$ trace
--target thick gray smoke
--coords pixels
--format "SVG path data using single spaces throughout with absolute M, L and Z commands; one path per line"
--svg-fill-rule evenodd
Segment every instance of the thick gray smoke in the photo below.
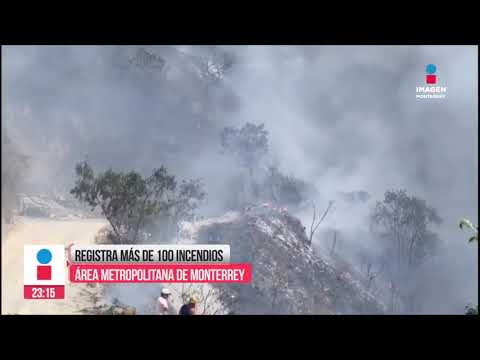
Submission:
M 316 200 L 321 208 L 341 191 L 365 190 L 372 195 L 371 203 L 382 198 L 386 189 L 405 188 L 408 193 L 424 198 L 445 220 L 438 230 L 446 249 L 434 271 L 426 272 L 431 289 L 425 301 L 428 313 L 462 313 L 467 302 L 478 303 L 478 261 L 476 245 L 466 243 L 469 235 L 458 228 L 459 219 L 466 216 L 476 222 L 478 215 L 478 48 L 473 46 L 276 46 L 172 47 L 152 46 L 144 48 L 167 60 L 161 71 L 143 70 L 129 64 L 128 60 L 136 55 L 137 47 L 23 47 L 2 47 L 2 124 L 32 157 L 29 182 L 31 191 L 46 191 L 55 182 L 61 189 L 68 189 L 72 183 L 74 163 L 88 156 L 97 168 L 137 169 L 146 172 L 163 163 L 179 177 L 203 177 L 210 199 L 204 210 L 205 215 L 219 213 L 228 191 L 224 179 L 235 174 L 235 166 L 219 154 L 219 132 L 226 125 L 240 126 L 247 122 L 264 123 L 270 134 L 271 155 L 283 171 L 314 183 L 321 194 Z M 198 78 L 185 53 L 208 58 L 216 50 L 232 54 L 233 65 L 219 84 L 206 87 Z M 436 64 L 439 83 L 448 87 L 447 98 L 435 100 L 415 100 L 415 87 L 425 85 L 425 64 Z M 325 225 L 351 229 L 366 226 L 366 218 L 360 213 L 338 208 Z M 375 246 L 362 236 L 349 236 L 361 246 Z

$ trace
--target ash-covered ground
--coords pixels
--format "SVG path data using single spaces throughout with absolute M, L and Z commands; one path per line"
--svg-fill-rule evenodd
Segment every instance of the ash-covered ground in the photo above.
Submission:
M 213 285 L 220 289 L 220 300 L 235 314 L 335 314 L 364 313 L 373 314 L 382 313 L 386 307 L 376 300 L 352 274 L 344 270 L 340 272 L 320 254 L 316 254 L 310 244 L 304 227 L 299 220 L 284 210 L 259 206 L 244 213 L 229 213 L 222 217 L 199 222 L 192 227 L 188 238 L 198 243 L 226 243 L 231 246 L 232 262 L 251 262 L 253 269 L 253 283 L 248 285 L 238 284 L 229 284 Z

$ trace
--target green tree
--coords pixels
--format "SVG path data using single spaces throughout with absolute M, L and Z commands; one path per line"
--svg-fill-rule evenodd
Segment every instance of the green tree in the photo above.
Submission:
M 390 190 L 385 193 L 383 201 L 377 203 L 371 214 L 371 223 L 372 229 L 382 240 L 382 256 L 389 260 L 384 268 L 387 276 L 391 280 L 392 300 L 394 304 L 394 297 L 400 297 L 408 312 L 417 311 L 419 305 L 417 299 L 422 288 L 417 285 L 416 275 L 419 268 L 427 258 L 435 255 L 439 249 L 440 240 L 437 234 L 431 231 L 431 225 L 439 225 L 442 220 L 434 209 L 428 206 L 424 200 L 414 196 L 409 196 L 405 190 Z
M 247 169 L 250 175 L 253 176 L 253 172 L 258 166 L 263 158 L 268 152 L 268 131 L 265 130 L 263 124 L 257 125 L 250 123 L 246 123 L 243 127 L 239 129 L 232 127 L 225 127 L 221 134 L 221 140 L 222 152 L 229 154 L 235 158 L 239 165 Z
M 298 205 L 312 196 L 316 195 L 316 190 L 314 186 L 306 182 L 291 175 L 286 175 L 282 174 L 276 165 L 270 165 L 266 170 L 263 182 L 261 184 L 260 190 L 261 194 L 269 200 L 272 201 L 278 205 L 285 206 L 293 206 Z
M 390 259 L 400 268 L 405 267 L 413 267 L 422 263 L 426 257 L 435 254 L 439 243 L 439 239 L 437 235 L 429 229 L 431 225 L 438 225 L 443 221 L 434 209 L 428 206 L 424 200 L 414 196 L 408 196 L 405 190 L 390 190 L 385 193 L 384 200 L 377 203 L 371 214 L 371 221 L 372 229 L 383 238 L 385 239 L 385 247 L 390 256 L 394 258 Z
M 469 220 L 464 218 L 460 220 L 459 226 L 462 231 L 465 227 L 471 229 L 474 233 L 474 235 L 469 238 L 469 242 L 472 242 L 477 241 L 478 243 L 478 226 L 474 226 Z M 478 315 L 478 305 L 475 307 L 471 305 L 467 305 L 465 309 L 466 309 L 466 315 Z
M 247 123 L 241 128 L 229 127 L 225 127 L 221 133 L 221 141 L 222 153 L 230 155 L 240 167 L 246 170 L 247 174 L 246 178 L 243 182 L 243 194 L 241 202 L 257 201 L 259 196 L 258 185 L 255 179 L 255 176 L 263 159 L 268 153 L 268 133 L 264 128 L 264 124 L 256 125 L 251 123 Z
M 161 213 L 167 213 L 174 204 L 174 191 L 176 187 L 175 177 L 169 174 L 163 166 L 158 169 L 154 169 L 151 176 L 144 178 L 136 172 L 132 171 L 127 173 L 117 172 L 110 169 L 96 176 L 92 168 L 86 160 L 76 166 L 76 178 L 75 185 L 70 192 L 80 201 L 87 203 L 93 210 L 99 207 L 111 226 L 113 233 L 112 240 L 116 243 L 135 243 L 139 241 L 139 234 L 147 222 L 151 221 Z
M 473 237 L 472 235 L 469 239 L 469 242 L 472 242 L 477 241 L 478 243 L 478 226 L 474 226 L 468 219 L 461 219 L 459 225 L 460 229 L 468 228 L 474 232 Z

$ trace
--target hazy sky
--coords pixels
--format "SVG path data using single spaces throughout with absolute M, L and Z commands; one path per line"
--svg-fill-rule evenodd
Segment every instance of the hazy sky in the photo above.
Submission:
M 147 170 L 162 163 L 183 176 L 201 176 L 206 180 L 209 193 L 222 198 L 222 177 L 216 176 L 225 170 L 226 160 L 218 154 L 218 132 L 226 125 L 240 126 L 247 122 L 264 123 L 270 133 L 271 153 L 284 171 L 315 183 L 324 199 L 332 198 L 337 191 L 367 190 L 378 201 L 389 188 L 406 188 L 409 193 L 423 197 L 445 220 L 439 231 L 448 247 L 443 270 L 451 276 L 450 289 L 438 311 L 457 311 L 462 301 L 477 301 L 478 273 L 477 245 L 466 244 L 469 234 L 459 231 L 458 220 L 464 216 L 476 221 L 478 212 L 478 48 L 474 46 L 228 46 L 221 47 L 234 55 L 235 63 L 223 82 L 204 96 L 198 84 L 180 63 L 182 57 L 168 47 L 147 47 L 167 59 L 169 76 L 125 68 L 126 58 L 136 51 L 136 47 L 24 47 L 2 46 L 2 127 L 7 128 L 33 158 L 30 183 L 50 185 L 53 177 L 69 186 L 73 170 L 72 161 L 79 161 L 86 153 L 101 167 L 112 166 Z M 425 85 L 425 66 L 430 63 L 437 65 L 438 84 L 448 88 L 446 99 L 418 100 L 414 88 Z M 181 156 L 156 151 L 159 144 L 172 144 L 172 154 L 176 151 L 175 143 L 179 143 Z M 185 46 L 177 48 L 192 54 L 208 54 L 211 48 Z M 196 118 L 193 102 L 205 110 L 206 118 Z M 349 223 L 363 222 L 348 214 L 340 214 Z

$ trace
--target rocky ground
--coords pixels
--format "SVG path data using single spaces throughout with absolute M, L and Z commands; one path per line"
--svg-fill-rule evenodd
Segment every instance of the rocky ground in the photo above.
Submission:
M 35 195 L 19 194 L 17 197 L 17 201 L 18 207 L 17 214 L 21 216 L 40 218 L 47 218 L 59 220 L 67 220 L 91 218 L 98 218 L 102 215 L 97 211 L 92 211 L 88 208 L 80 205 L 75 199 L 69 196 L 53 196 L 44 194 L 42 195 Z

